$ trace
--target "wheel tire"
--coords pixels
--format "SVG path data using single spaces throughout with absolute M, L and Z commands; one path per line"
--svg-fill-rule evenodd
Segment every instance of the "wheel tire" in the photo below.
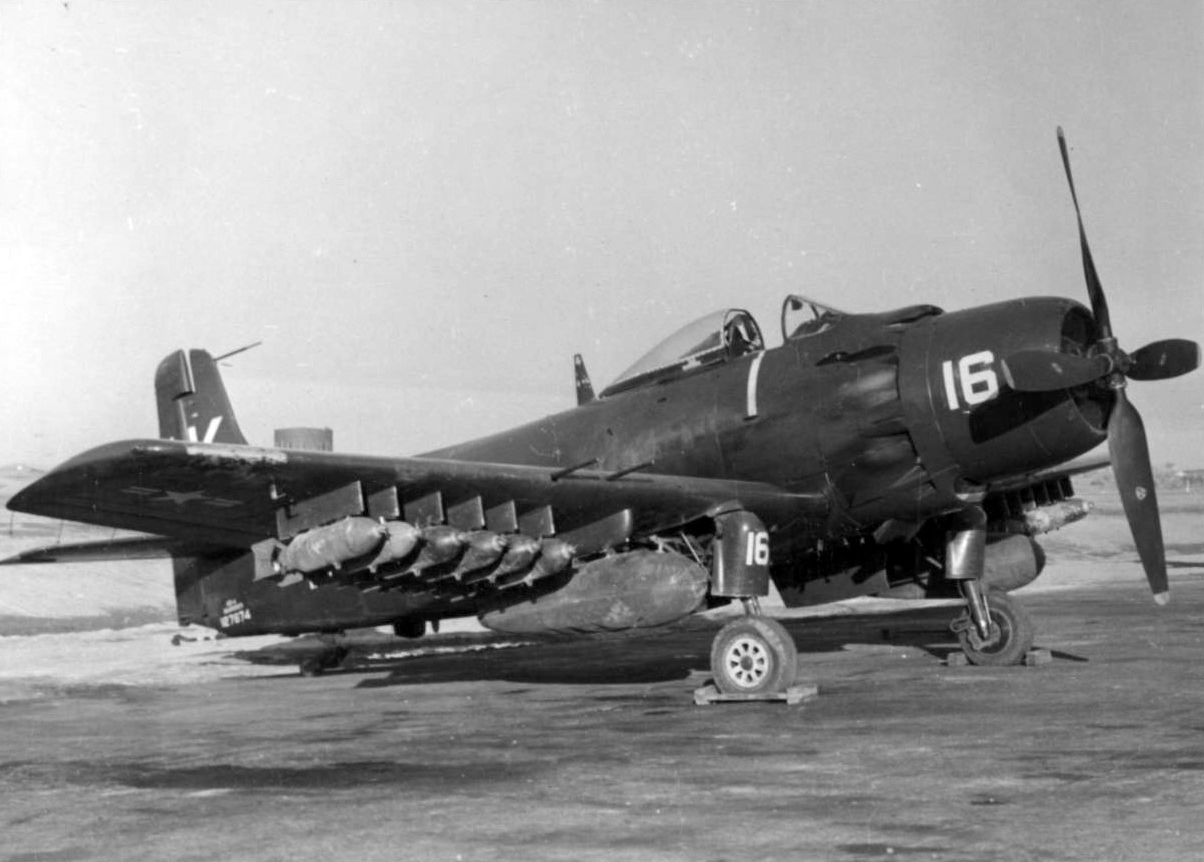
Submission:
M 720 630 L 713 643 L 710 657 L 715 686 L 724 694 L 758 695 L 783 692 L 792 684 L 797 674 L 798 654 L 793 639 L 784 626 L 775 620 L 763 617 L 743 617 L 729 623 Z
M 422 637 L 426 631 L 427 624 L 425 619 L 415 619 L 411 618 L 394 622 L 393 627 L 394 635 L 400 638 L 415 639 Z
M 299 666 L 299 671 L 302 676 L 307 677 L 314 677 L 321 676 L 325 670 L 325 662 L 321 656 L 304 659 Z
M 988 612 L 992 625 L 992 637 L 987 640 L 981 639 L 972 623 L 959 627 L 957 634 L 959 642 L 969 662 L 979 666 L 1008 666 L 1022 663 L 1032 646 L 1035 636 L 1035 630 L 1031 619 L 1021 606 L 1015 603 L 1004 593 L 992 590 L 987 595 Z
M 339 669 L 343 667 L 343 663 L 350 655 L 350 650 L 341 646 L 332 646 L 321 652 L 307 658 L 300 663 L 300 672 L 302 676 L 311 677 L 321 676 L 328 670 Z

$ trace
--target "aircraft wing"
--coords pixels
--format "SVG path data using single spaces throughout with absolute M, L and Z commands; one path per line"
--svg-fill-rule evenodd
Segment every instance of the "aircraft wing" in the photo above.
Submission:
M 793 494 L 771 484 L 632 472 L 620 473 L 420 458 L 386 458 L 326 452 L 154 439 L 113 442 L 78 455 L 20 491 L 7 505 L 15 511 L 135 531 L 201 545 L 247 547 L 269 538 L 287 538 L 309 526 L 351 513 L 356 500 L 362 501 L 363 514 L 432 523 L 444 520 L 465 529 L 479 529 L 485 519 L 531 526 L 534 517 L 537 535 L 559 535 L 581 530 L 629 511 L 632 537 L 645 536 L 686 523 L 733 499 L 756 512 L 770 526 L 824 521 L 829 503 L 821 494 Z

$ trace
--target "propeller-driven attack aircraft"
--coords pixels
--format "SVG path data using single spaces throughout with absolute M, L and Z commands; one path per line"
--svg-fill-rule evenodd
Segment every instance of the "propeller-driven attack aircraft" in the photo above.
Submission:
M 953 312 L 922 304 L 880 313 L 846 313 L 799 296 L 787 297 L 781 313 L 783 344 L 769 350 L 752 315 L 734 308 L 701 317 L 658 345 L 597 395 L 577 358 L 577 407 L 508 431 L 414 457 L 394 458 L 246 445 L 212 357 L 202 350 L 179 351 L 164 359 L 155 376 L 161 437 L 104 444 L 67 461 L 11 499 L 13 510 L 138 531 L 147 536 L 29 551 L 9 562 L 171 555 L 181 620 L 233 634 L 325 632 L 391 624 L 399 634 L 418 635 L 439 619 L 477 615 L 488 628 L 514 633 L 615 631 L 666 624 L 718 603 L 740 601 L 746 612 L 718 632 L 710 657 L 716 684 L 726 694 L 778 692 L 792 683 L 798 658 L 788 631 L 758 608 L 772 581 L 790 607 L 856 595 L 961 597 L 966 609 L 953 626 L 968 658 L 978 664 L 1016 664 L 1032 646 L 1034 625 L 1008 593 L 1038 577 L 1045 559 L 1033 537 L 1087 513 L 1071 488 L 1072 461 L 1105 441 L 1148 583 L 1159 601 L 1167 598 L 1167 576 L 1155 490 L 1143 423 L 1126 395 L 1126 381 L 1172 378 L 1197 368 L 1200 350 L 1194 342 L 1165 339 L 1128 354 L 1119 347 L 1083 228 L 1062 130 L 1058 139 L 1078 221 L 1090 309 L 1070 299 L 1044 297 L 1010 300 Z M 309 671 L 340 658 L 335 647 Z

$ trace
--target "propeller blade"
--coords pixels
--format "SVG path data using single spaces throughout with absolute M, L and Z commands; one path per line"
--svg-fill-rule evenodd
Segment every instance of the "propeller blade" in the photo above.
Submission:
M 1115 403 L 1108 421 L 1108 441 L 1112 464 L 1123 507 L 1150 587 L 1158 604 L 1165 604 L 1170 600 L 1164 546 L 1156 494 L 1144 425 L 1139 414 L 1129 401 L 1123 388 L 1117 388 Z
M 1096 270 L 1085 232 L 1071 170 L 1067 144 L 1064 132 L 1059 125 L 1057 132 L 1060 151 L 1076 214 L 1080 239 L 1085 279 L 1093 313 L 1098 329 L 1098 338 L 1103 339 L 1110 338 L 1112 334 L 1109 312 L 1105 295 Z
M 1132 365 L 1126 373 L 1129 378 L 1139 380 L 1158 380 L 1172 378 L 1186 374 L 1196 369 L 1200 363 L 1200 346 L 1193 341 L 1182 339 L 1167 339 L 1148 344 L 1131 354 Z
M 1003 376 L 1013 390 L 1020 392 L 1046 392 L 1073 388 L 1090 383 L 1109 373 L 1112 369 L 1112 362 L 1108 357 L 1101 355 L 1086 357 L 1046 350 L 1022 350 L 1007 356 L 1002 363 Z

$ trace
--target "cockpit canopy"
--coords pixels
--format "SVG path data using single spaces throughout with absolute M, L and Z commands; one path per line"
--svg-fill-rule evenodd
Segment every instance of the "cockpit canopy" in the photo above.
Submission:
M 656 346 L 620 375 L 601 395 L 606 396 L 642 385 L 663 380 L 696 368 L 724 362 L 742 355 L 765 349 L 760 329 L 751 314 L 741 309 L 725 309 L 704 316 L 683 327 Z
M 783 339 L 787 341 L 816 334 L 829 328 L 848 315 L 842 311 L 800 295 L 792 294 L 786 298 L 782 306 L 781 321 Z
M 651 383 L 659 382 L 699 368 L 722 363 L 748 353 L 764 350 L 765 346 L 760 328 L 750 313 L 744 309 L 729 308 L 710 313 L 686 325 L 660 343 L 622 373 L 601 395 L 606 396 Z M 784 301 L 781 314 L 783 338 L 787 341 L 811 336 L 829 329 L 850 315 L 845 312 L 800 295 L 790 295 Z

